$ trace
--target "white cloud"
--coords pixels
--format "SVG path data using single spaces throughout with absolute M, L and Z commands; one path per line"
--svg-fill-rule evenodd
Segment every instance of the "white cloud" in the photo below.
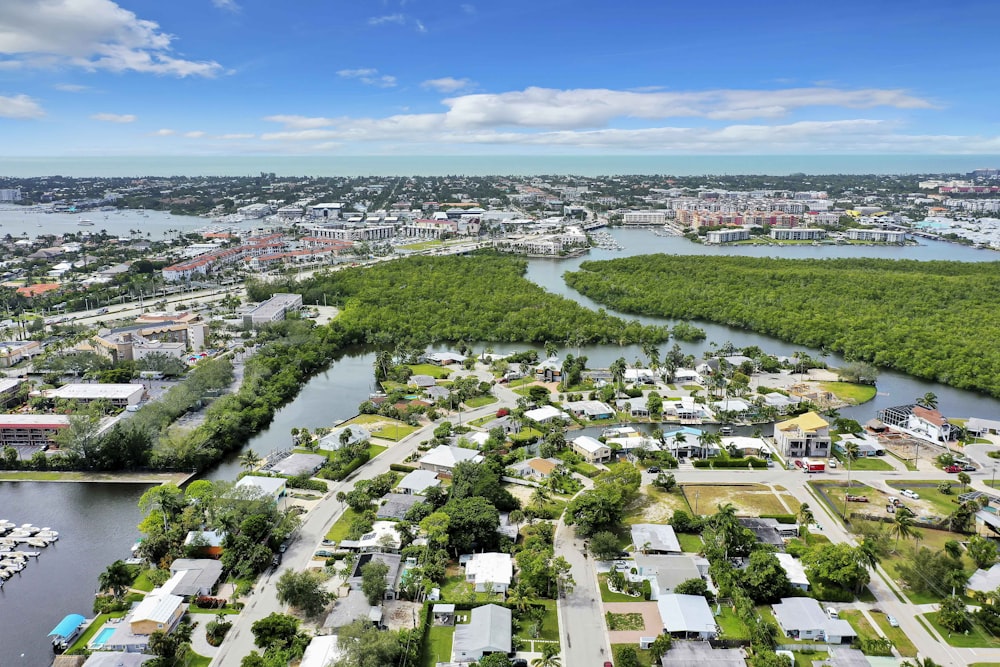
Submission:
M 464 3 L 460 5 L 461 10 L 466 14 L 472 15 L 476 13 L 476 7 L 473 5 L 468 3 Z
M 262 118 L 266 121 L 282 124 L 291 129 L 307 129 L 325 127 L 331 125 L 334 121 L 328 118 L 308 117 L 297 115 L 273 115 Z
M 235 13 L 241 11 L 241 7 L 233 0 L 212 0 L 212 3 L 216 8 Z
M 379 75 L 378 70 L 371 68 L 363 68 L 359 69 L 344 69 L 336 71 L 339 77 L 356 79 L 365 84 L 385 88 L 397 86 L 397 80 L 395 76 L 387 75 Z
M 102 69 L 119 72 L 128 71 L 178 76 L 215 76 L 222 67 L 215 61 L 193 61 L 171 55 L 173 36 L 162 31 L 156 22 L 142 19 L 110 0 L 3 0 L 0 4 L 0 54 L 11 56 L 11 60 L 34 66 L 68 64 L 88 69 Z
M 176 130 L 165 128 L 154 131 L 150 134 L 153 136 L 171 136 L 176 134 Z
M 423 22 L 418 19 L 414 23 L 416 31 L 420 33 L 424 33 L 429 32 Z
M 91 119 L 99 121 L 122 124 L 126 124 L 134 122 L 137 120 L 137 116 L 130 114 L 98 113 L 90 116 Z
M 39 118 L 45 115 L 45 112 L 39 104 L 32 98 L 24 94 L 20 94 L 12 97 L 6 96 L 0 96 L 0 118 L 25 119 L 32 119 Z
M 184 137 L 189 138 L 201 138 L 205 136 L 207 132 L 201 131 L 190 131 L 184 133 Z
M 216 138 L 222 140 L 240 140 L 251 139 L 255 137 L 255 135 L 251 133 L 230 133 L 217 136 Z
M 64 92 L 69 92 L 74 93 L 83 92 L 88 90 L 91 88 L 89 86 L 77 84 L 57 84 L 53 87 L 57 90 Z
M 443 93 L 453 93 L 471 86 L 473 82 L 466 78 L 442 77 L 442 78 L 427 80 L 421 83 L 421 87 L 434 90 Z
M 404 14 L 400 13 L 378 16 L 369 18 L 368 23 L 374 26 L 391 23 L 401 25 L 405 22 L 406 18 Z

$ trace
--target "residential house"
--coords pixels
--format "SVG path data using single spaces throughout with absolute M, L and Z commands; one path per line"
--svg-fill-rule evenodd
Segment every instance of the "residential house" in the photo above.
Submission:
M 354 424 L 344 425 L 333 429 L 319 440 L 319 448 L 328 451 L 337 451 L 343 444 L 346 439 L 346 444 L 353 444 L 370 440 L 371 435 L 369 431 L 361 426 Z M 344 431 L 348 433 L 346 438 L 342 440 Z
M 338 635 L 320 635 L 312 638 L 309 643 L 299 664 L 299 667 L 327 667 L 343 657 L 343 651 L 338 647 Z
M 931 442 L 948 442 L 954 438 L 951 425 L 938 410 L 912 404 L 896 406 L 881 410 L 875 415 L 878 419 L 891 428 Z
M 466 663 L 475 662 L 492 653 L 510 654 L 512 647 L 512 613 L 510 609 L 489 603 L 471 610 L 469 623 L 456 625 L 453 639 L 452 658 L 453 662 Z
M 457 364 L 455 365 L 461 365 L 466 361 L 467 357 L 461 354 L 453 352 L 432 352 L 424 355 L 424 360 L 429 363 L 441 366 Z
M 418 374 L 410 376 L 408 383 L 422 389 L 425 389 L 436 385 L 436 381 L 435 378 L 429 375 Z
M 674 417 L 683 422 L 696 422 L 710 417 L 711 413 L 705 405 L 695 402 L 693 397 L 686 397 L 663 399 L 663 416 L 667 418 Z
M 513 576 L 513 564 L 510 554 L 489 552 L 487 553 L 477 553 L 467 557 L 463 557 L 465 568 L 465 578 L 467 582 L 474 583 L 476 592 L 484 592 L 488 589 L 495 593 L 505 593 L 509 587 Z
M 637 576 L 651 581 L 652 600 L 658 600 L 661 595 L 672 594 L 677 586 L 687 580 L 704 578 L 698 566 L 694 557 L 687 555 L 646 555 L 638 552 L 634 558 Z
M 881 456 L 885 454 L 885 450 L 876 438 L 866 434 L 860 435 L 842 435 L 840 439 L 835 445 L 836 450 L 842 452 L 846 452 L 848 444 L 853 445 L 854 455 L 857 458 L 866 458 L 870 457 Z
M 717 445 L 698 442 L 704 432 L 698 429 L 685 426 L 676 430 L 668 432 L 663 435 L 663 448 L 669 451 L 675 458 L 694 457 L 700 457 L 704 458 L 716 455 L 721 451 Z
M 614 409 L 610 406 L 600 401 L 582 400 L 584 401 L 571 401 L 564 404 L 565 408 L 573 415 L 579 418 L 585 418 L 591 420 L 597 420 L 610 419 L 614 417 L 615 413 Z
M 722 438 L 722 447 L 728 450 L 733 449 L 737 452 L 737 456 L 752 456 L 764 458 L 770 458 L 770 450 L 763 439 L 744 436 L 730 436 Z
M 644 396 L 616 400 L 616 406 L 619 411 L 626 412 L 630 417 L 637 418 L 644 418 L 649 417 L 648 399 Z
M 810 583 L 806 575 L 805 568 L 801 561 L 790 554 L 780 552 L 775 554 L 782 568 L 785 572 L 791 585 L 796 588 L 805 591 L 809 591 Z
M 774 440 L 777 448 L 785 457 L 811 457 L 826 458 L 830 455 L 831 447 L 831 438 L 829 432 L 829 424 L 815 412 L 810 411 L 792 419 L 777 423 L 774 432 Z
M 632 542 L 636 550 L 646 554 L 678 554 L 683 552 L 672 526 L 664 524 L 637 523 L 631 526 L 631 534 Z
M 247 475 L 239 479 L 233 489 L 238 493 L 246 493 L 252 496 L 263 497 L 271 497 L 276 503 L 286 494 L 286 481 L 284 478 Z
M 726 398 L 726 399 L 712 403 L 712 408 L 717 412 L 727 412 L 732 413 L 738 416 L 742 416 L 750 412 L 753 406 L 743 399 L 737 398 Z
M 785 414 L 791 409 L 797 406 L 803 400 L 801 397 L 791 395 L 787 396 L 777 392 L 773 392 L 762 396 L 763 405 L 773 408 L 781 414 Z
M 562 363 L 557 359 L 553 357 L 539 363 L 535 368 L 535 375 L 536 379 L 546 382 L 560 382 L 562 378 Z
M 541 479 L 541 480 L 548 479 L 551 475 L 562 463 L 559 459 L 534 458 L 516 464 L 512 467 L 516 475 L 526 478 Z
M 555 419 L 570 420 L 569 416 L 564 412 L 550 405 L 546 405 L 534 409 L 528 410 L 524 413 L 524 417 L 529 420 L 540 424 L 549 423 Z
M 200 530 L 198 531 L 189 531 L 185 537 L 184 544 L 187 548 L 188 553 L 194 552 L 194 555 L 211 558 L 219 558 L 223 550 L 223 542 L 227 534 L 222 531 L 212 531 Z
M 418 469 L 410 472 L 400 481 L 396 488 L 397 493 L 407 494 L 424 495 L 429 488 L 440 486 L 441 481 L 438 477 L 436 472 L 428 470 Z
M 590 463 L 608 461 L 611 457 L 611 450 L 607 445 L 592 437 L 588 436 L 579 436 L 570 442 L 570 448 Z
M 1000 588 L 1000 562 L 992 566 L 988 569 L 978 569 L 969 579 L 967 586 L 967 593 L 970 597 L 977 593 L 986 595 L 991 598 L 997 589 Z
M 170 594 L 182 596 L 186 599 L 194 597 L 211 595 L 221 576 L 223 567 L 220 561 L 209 558 L 194 559 L 184 558 L 174 559 L 170 566 L 171 580 L 176 579 L 169 588 Z M 167 589 L 166 583 L 163 588 Z
M 660 662 L 661 667 L 746 667 L 746 658 L 742 649 L 736 648 L 713 648 L 709 642 L 687 641 L 674 641 L 670 650 L 663 655 Z
M 389 519 L 400 520 L 404 519 L 407 513 L 412 506 L 422 501 L 422 498 L 412 494 L 394 493 L 388 493 L 379 500 L 380 504 L 376 513 L 376 518 L 381 519 Z
M 627 368 L 624 373 L 624 382 L 632 384 L 654 384 L 656 376 L 651 369 L 643 368 Z
M 365 553 L 373 552 L 392 553 L 398 553 L 401 548 L 401 539 L 394 521 L 379 520 L 374 522 L 370 531 L 357 540 L 342 540 L 338 546 L 343 550 Z
M 359 555 L 354 565 L 351 575 L 347 578 L 346 583 L 351 590 L 360 591 L 362 584 L 362 570 L 365 565 L 374 562 L 384 563 L 388 569 L 385 576 L 386 586 L 384 600 L 396 600 L 402 559 L 398 553 L 378 553 L 372 552 Z
M 815 640 L 833 644 L 850 643 L 857 635 L 849 623 L 844 620 L 828 617 L 816 599 L 803 597 L 782 598 L 781 602 L 771 606 L 779 626 L 786 636 L 802 640 Z
M 327 456 L 318 454 L 293 453 L 270 462 L 263 470 L 287 477 L 312 476 L 328 461 Z
M 146 636 L 158 631 L 169 633 L 173 631 L 179 623 L 186 608 L 182 596 L 164 593 L 159 589 L 155 589 L 145 596 L 127 617 L 127 624 L 132 634 Z
M 469 461 L 476 463 L 480 463 L 484 460 L 483 456 L 472 450 L 446 445 L 440 445 L 432 449 L 419 460 L 419 464 L 422 469 L 439 473 L 451 473 L 458 462 Z
M 705 597 L 698 595 L 682 595 L 673 593 L 661 595 L 657 601 L 657 605 L 665 633 L 680 639 L 698 639 L 707 640 L 715 638 L 718 634 L 715 618 L 709 606 Z
M 78 655 L 78 659 L 82 661 L 82 667 L 138 667 L 155 658 L 155 656 L 141 653 L 113 652 L 105 651 L 96 651 L 86 658 Z M 59 662 L 54 662 L 52 667 L 60 667 Z M 65 656 L 57 656 L 56 661 L 60 658 Z

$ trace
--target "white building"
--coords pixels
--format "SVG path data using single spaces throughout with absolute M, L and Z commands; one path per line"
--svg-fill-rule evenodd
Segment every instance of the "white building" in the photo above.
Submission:
M 564 412 L 550 405 L 546 405 L 535 409 L 528 410 L 524 413 L 524 417 L 529 420 L 539 423 L 546 423 L 550 422 L 554 419 L 560 419 L 569 420 L 569 416 Z
M 750 239 L 749 231 L 741 229 L 725 229 L 721 230 L 715 230 L 707 232 L 706 237 L 706 242 L 710 244 L 718 244 L 729 243 L 746 240 Z
M 605 444 L 596 439 L 589 436 L 579 436 L 570 442 L 570 446 L 573 451 L 581 456 L 590 463 L 608 461 L 611 457 L 611 449 Z
M 679 541 L 672 526 L 664 524 L 651 524 L 641 523 L 631 525 L 631 539 L 636 550 L 646 554 L 658 554 L 683 553 Z
M 853 228 L 848 230 L 848 239 L 861 241 L 894 244 L 905 244 L 906 236 L 906 231 L 898 231 L 878 229 L 871 229 Z
M 808 412 L 792 419 L 775 424 L 774 439 L 776 447 L 786 457 L 813 457 L 826 458 L 830 455 L 831 447 L 831 438 L 829 434 L 829 424 L 815 412 Z
M 801 561 L 790 554 L 779 552 L 775 554 L 782 568 L 785 572 L 792 586 L 805 591 L 809 590 L 810 584 L 806 574 L 805 569 Z
M 488 588 L 495 593 L 505 593 L 509 587 L 513 576 L 513 564 L 510 554 L 504 553 L 477 553 L 472 555 L 465 564 L 465 577 L 467 582 L 474 583 L 476 592 L 485 592 Z
M 826 231 L 821 229 L 803 228 L 784 228 L 780 229 L 772 229 L 770 232 L 770 238 L 777 240 L 801 240 L 812 241 L 824 239 L 826 236 Z
M 480 463 L 484 460 L 483 456 L 472 450 L 446 445 L 439 445 L 430 451 L 418 461 L 421 468 L 438 473 L 450 473 L 459 462 L 468 461 L 475 463 Z
M 288 312 L 302 308 L 302 296 L 298 294 L 277 293 L 267 300 L 254 307 L 243 315 L 243 323 L 247 326 L 257 326 L 283 320 Z
M 696 595 L 665 594 L 656 601 L 665 633 L 679 638 L 708 640 L 716 637 L 718 633 L 715 618 L 704 596 Z
M 666 221 L 666 211 L 662 210 L 645 210 L 641 211 L 630 211 L 623 214 L 623 223 L 627 225 L 663 225 Z
M 55 389 L 48 390 L 44 393 L 48 398 L 76 401 L 82 403 L 88 403 L 100 400 L 105 400 L 115 407 L 122 408 L 140 403 L 146 390 L 142 384 L 96 384 L 82 383 L 80 384 L 67 384 Z

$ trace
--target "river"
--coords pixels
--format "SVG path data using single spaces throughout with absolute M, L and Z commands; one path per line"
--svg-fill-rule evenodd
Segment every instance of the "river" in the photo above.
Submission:
M 68 612 L 89 613 L 97 576 L 109 562 L 124 556 L 137 536 L 135 528 L 140 518 L 135 504 L 144 489 L 133 485 L 84 484 L 0 483 L 0 518 L 49 526 L 61 532 L 62 538 L 25 571 L 8 582 L 0 596 L 0 667 L 49 665 L 50 649 L 44 635 Z M 841 246 L 790 246 L 778 248 L 751 246 L 699 246 L 679 237 L 658 237 L 648 230 L 616 229 L 610 232 L 626 248 L 622 251 L 594 249 L 585 257 L 568 260 L 531 259 L 527 276 L 545 288 L 594 308 L 599 306 L 566 287 L 561 275 L 577 268 L 582 261 L 652 253 L 693 254 L 730 254 L 795 257 L 881 257 L 925 260 L 1000 261 L 997 253 L 955 244 L 928 242 L 909 247 Z M 359 348 L 347 350 L 324 372 L 314 377 L 294 400 L 278 411 L 270 427 L 252 439 L 245 448 L 263 454 L 288 444 L 292 427 L 317 428 L 351 416 L 372 390 L 374 350 Z M 1000 400 L 883 370 L 875 400 L 860 407 L 843 409 L 840 413 L 863 422 L 884 406 L 910 402 L 929 391 L 937 394 L 942 412 L 954 416 L 1000 417 Z M 802 348 L 765 336 L 710 323 L 697 322 L 707 333 L 706 341 L 680 344 L 684 351 L 699 357 L 711 341 L 721 344 L 730 340 L 736 346 L 757 345 L 770 353 L 788 355 Z M 639 346 L 588 346 L 559 352 L 587 355 L 591 367 L 606 366 L 620 355 L 630 361 L 644 358 Z M 204 476 L 209 479 L 233 480 L 240 469 L 235 454 Z M 491 344 L 496 352 L 524 349 L 525 345 Z M 643 323 L 670 324 L 660 318 L 638 317 Z M 832 354 L 826 360 L 835 366 L 843 360 Z M 480 352 L 486 344 L 478 343 L 473 348 Z M 616 313 L 630 320 L 632 315 Z

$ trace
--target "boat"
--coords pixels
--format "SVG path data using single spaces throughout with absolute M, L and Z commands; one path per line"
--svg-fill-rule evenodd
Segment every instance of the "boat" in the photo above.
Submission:
M 61 653 L 66 650 L 80 633 L 87 620 L 85 617 L 79 614 L 68 614 L 48 635 L 51 639 L 52 646 L 55 653 Z
M 49 543 L 47 540 L 39 538 L 30 538 L 25 541 L 24 539 L 25 543 L 32 547 L 39 548 L 43 548 L 47 547 Z
M 80 226 L 93 226 L 94 224 L 91 220 L 87 219 L 80 219 L 77 224 Z

